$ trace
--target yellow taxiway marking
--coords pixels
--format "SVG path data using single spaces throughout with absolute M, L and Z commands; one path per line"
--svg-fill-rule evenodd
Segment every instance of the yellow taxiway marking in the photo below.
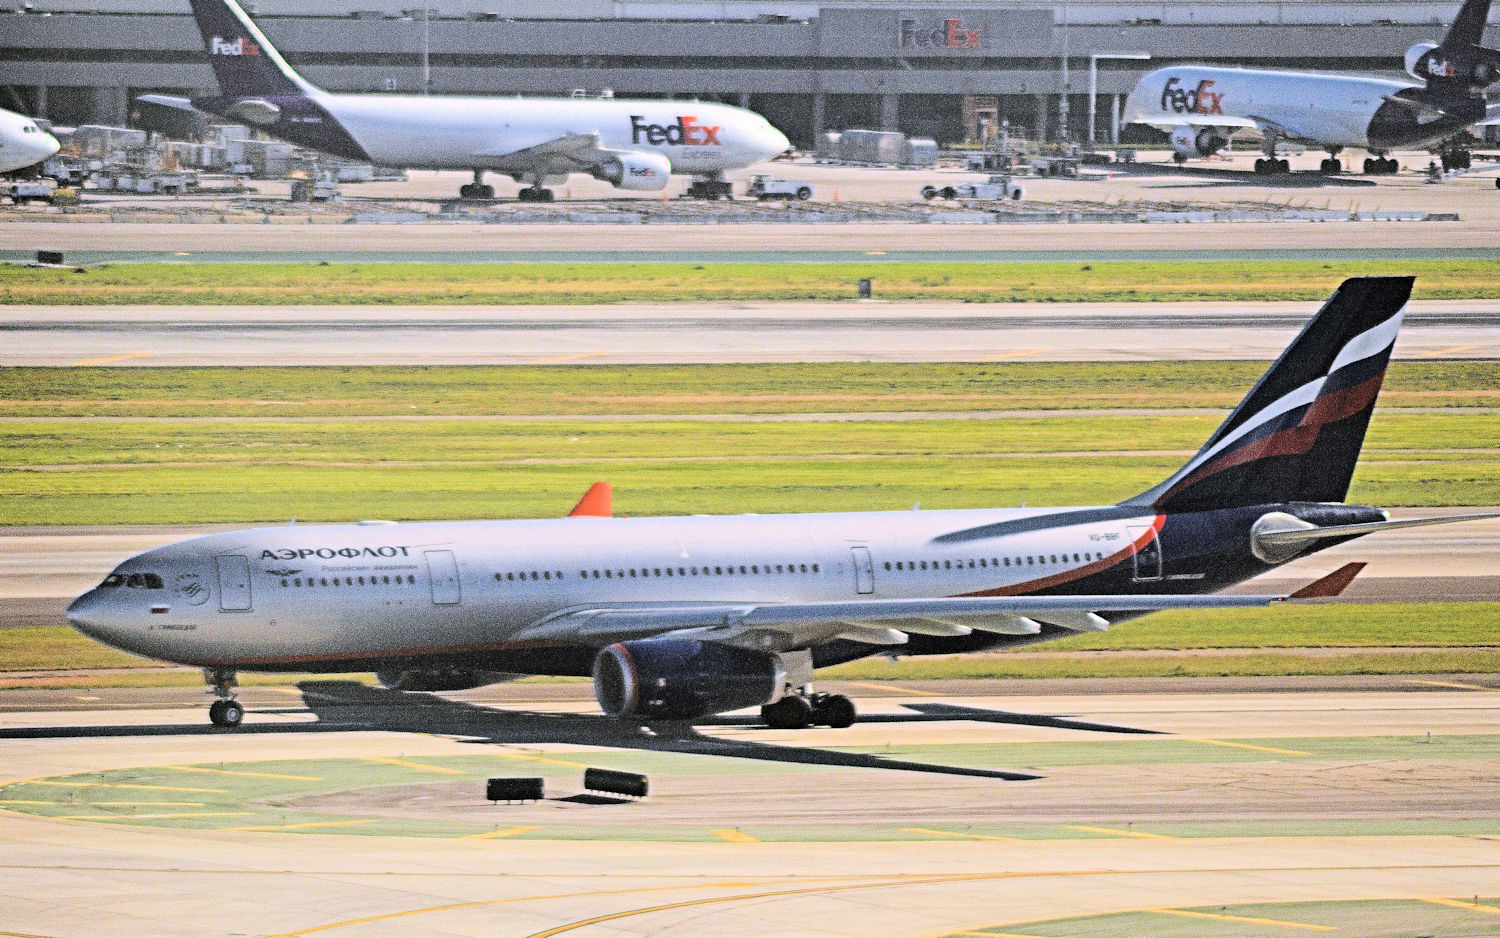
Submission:
M 0 804 L 23 805 L 44 806 L 65 804 L 65 802 L 55 801 L 28 800 L 8 799 L 0 799 Z
M 235 811 L 233 812 L 187 812 L 165 813 L 133 814 L 124 815 L 118 814 L 60 815 L 51 817 L 58 819 L 97 821 L 134 821 L 150 819 L 168 819 L 210 817 L 242 816 L 252 813 L 245 811 Z
M 1500 907 L 1478 904 L 1472 901 L 1456 900 L 1440 897 L 1428 897 L 1421 900 L 1430 903 L 1444 906 L 1496 915 L 1500 915 Z
M 1443 348 L 1420 353 L 1415 357 L 1422 358 L 1433 358 L 1455 353 L 1481 348 L 1484 346 L 1480 344 L 1471 344 Z
M 159 807 L 201 807 L 206 803 L 200 802 L 153 801 L 143 802 L 139 801 L 90 801 L 85 803 L 90 806 L 116 806 Z M 55 801 L 45 803 L 54 804 L 61 804 Z
M 149 352 L 140 352 L 71 362 L 68 367 L 81 367 L 105 364 L 146 357 L 150 357 L 155 353 Z
M 715 829 L 710 832 L 715 836 L 724 841 L 732 843 L 760 843 L 759 839 L 747 834 L 740 830 L 736 829 Z
M 1305 756 L 1312 754 L 1302 751 L 1260 746 L 1223 740 L 1204 738 L 1186 738 L 1191 742 L 1250 750 L 1276 754 L 1299 755 Z
M 551 758 L 535 754 L 504 752 L 496 752 L 491 755 L 503 758 L 531 761 L 575 768 L 590 768 L 587 764 Z
M 461 839 L 501 839 L 516 836 L 539 829 L 539 826 L 519 826 L 466 836 Z
M 463 770 L 409 761 L 401 759 L 385 757 L 364 757 L 364 761 L 391 765 L 439 774 L 464 775 L 468 773 Z
M 1101 827 L 1074 825 L 1069 825 L 1067 829 L 1083 832 L 1099 833 L 1117 836 L 1147 839 L 1178 839 L 1173 836 L 1129 830 L 1125 830 Z
M 1021 842 L 1021 838 L 976 834 L 964 832 L 958 832 L 921 828 L 900 828 L 903 832 L 953 838 L 987 841 L 1008 842 Z
M 951 696 L 942 693 L 911 688 L 897 684 L 878 682 L 844 681 L 843 683 L 849 686 L 865 689 L 882 691 L 897 696 Z
M 1044 348 L 1034 348 L 996 354 L 982 357 L 979 361 L 997 361 L 1024 357 L 1048 351 L 1050 349 Z
M 228 789 L 118 783 L 86 782 L 75 782 L 48 780 L 34 780 L 24 783 L 37 785 L 61 787 L 85 787 L 138 790 L 153 790 L 200 793 L 228 793 Z
M 176 771 L 233 776 L 305 781 L 322 781 L 322 778 L 309 776 L 236 770 L 229 770 L 181 765 L 167 765 L 162 767 Z
M 1458 682 L 1415 679 L 1409 679 L 1407 683 L 1419 685 L 1481 691 L 1492 692 L 1500 692 L 1500 689 L 1470 683 Z
M 217 829 L 221 832 L 268 831 L 300 829 L 326 827 L 352 826 L 373 823 L 375 819 L 354 819 L 356 820 L 312 822 L 272 825 L 247 826 Z
M 1276 926 L 1297 929 L 1327 931 L 1338 930 L 1333 926 L 1285 921 L 1266 918 L 1252 917 L 1220 913 L 1211 913 L 1165 908 L 1150 908 L 1142 911 L 1157 914 L 1184 917 L 1240 922 Z
M 535 365 L 556 364 L 603 356 L 610 353 L 606 351 L 593 351 L 557 356 L 544 357 L 531 360 L 528 364 Z

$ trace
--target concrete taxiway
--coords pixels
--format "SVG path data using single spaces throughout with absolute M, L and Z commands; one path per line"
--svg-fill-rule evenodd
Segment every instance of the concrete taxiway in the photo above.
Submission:
M 119 691 L 103 701 L 78 692 L 30 692 L 21 708 L 0 699 L 0 733 L 7 756 L 0 810 L 0 931 L 31 935 L 470 935 L 867 936 L 917 938 L 1013 922 L 1141 909 L 1217 910 L 1235 904 L 1490 896 L 1500 870 L 1498 696 L 1487 681 L 1384 678 L 1356 690 L 1301 686 L 1275 693 L 1235 684 L 1148 695 L 1081 683 L 1054 695 L 935 684 L 856 690 L 867 718 L 848 730 L 768 731 L 734 715 L 681 734 L 638 734 L 592 714 L 587 685 L 494 687 L 455 695 L 391 695 L 337 682 L 257 692 L 241 732 L 217 731 L 154 692 Z M 653 792 L 642 802 L 584 795 L 578 781 L 585 764 L 649 773 Z M 544 775 L 549 796 L 539 803 L 489 805 L 480 793 L 486 775 Z
M 843 303 L 642 304 L 508 307 L 422 306 L 338 307 L 0 306 L 0 366 L 123 365 L 314 365 L 801 362 L 814 361 L 1076 361 L 1275 358 L 1319 306 L 1317 302 L 973 304 L 854 301 Z M 1465 300 L 1413 302 L 1409 307 L 1396 358 L 1500 358 L 1500 302 Z

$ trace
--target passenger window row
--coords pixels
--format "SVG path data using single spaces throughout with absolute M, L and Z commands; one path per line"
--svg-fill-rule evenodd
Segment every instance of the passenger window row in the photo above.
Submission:
M 886 561 L 883 565 L 886 571 L 896 570 L 901 571 L 968 569 L 999 567 L 1017 567 L 1043 565 L 1055 565 L 1069 562 L 1069 553 L 1057 554 L 1044 554 L 1009 557 L 930 561 Z M 1079 563 L 1104 559 L 1104 553 L 1072 553 L 1070 561 Z
M 821 564 L 796 563 L 792 564 L 767 564 L 663 567 L 612 569 L 580 569 L 577 576 L 582 579 L 613 579 L 677 577 L 681 578 L 707 576 L 761 575 L 821 573 Z M 507 582 L 564 579 L 563 571 L 513 571 L 494 574 L 496 581 Z
M 416 579 L 414 575 L 372 575 L 352 577 L 309 577 L 281 578 L 280 583 L 281 587 L 314 587 L 403 585 L 415 585 Z

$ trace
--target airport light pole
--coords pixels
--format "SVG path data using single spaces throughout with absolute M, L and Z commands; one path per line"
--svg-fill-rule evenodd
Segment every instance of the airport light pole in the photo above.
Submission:
M 1151 57 L 1149 53 L 1137 52 L 1100 52 L 1090 54 L 1088 93 L 1089 103 L 1089 122 L 1088 141 L 1091 145 L 1096 141 L 1097 85 L 1097 65 L 1100 60 L 1147 60 Z
M 423 26 L 422 33 L 421 62 L 421 86 L 423 95 L 429 95 L 431 87 L 430 52 L 430 20 L 431 8 L 424 7 L 420 11 Z M 419 11 L 415 9 L 402 11 L 406 16 L 415 17 Z
M 1061 67 L 1062 92 L 1059 107 L 1059 138 L 1065 146 L 1068 139 L 1068 124 L 1070 109 L 1069 97 L 1070 85 L 1069 58 L 1069 2 L 1063 2 L 1062 44 Z

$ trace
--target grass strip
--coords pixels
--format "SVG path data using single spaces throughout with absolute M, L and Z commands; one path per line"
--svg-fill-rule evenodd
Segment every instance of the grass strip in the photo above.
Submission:
M 895 300 L 957 300 L 971 302 L 1099 301 L 1322 300 L 1347 276 L 1391 273 L 1389 261 L 1250 261 L 1217 263 L 1112 261 L 1108 262 L 895 262 L 776 264 L 755 263 L 493 264 L 149 264 L 103 265 L 80 273 L 0 265 L 0 304 L 276 305 L 427 304 L 487 305 L 855 299 L 857 279 L 873 278 L 877 297 Z M 1398 270 L 1417 275 L 1417 298 L 1500 298 L 1500 259 L 1407 261 Z
M 1241 361 L 923 364 L 861 363 L 622 366 L 617 365 L 369 367 L 0 368 L 0 417 L 245 417 L 492 415 L 539 416 L 607 416 L 612 415 L 869 413 L 1041 409 L 1232 408 L 1265 369 L 1265 362 Z M 1386 407 L 1451 407 L 1500 406 L 1500 361 L 1401 361 L 1391 364 L 1380 403 Z

